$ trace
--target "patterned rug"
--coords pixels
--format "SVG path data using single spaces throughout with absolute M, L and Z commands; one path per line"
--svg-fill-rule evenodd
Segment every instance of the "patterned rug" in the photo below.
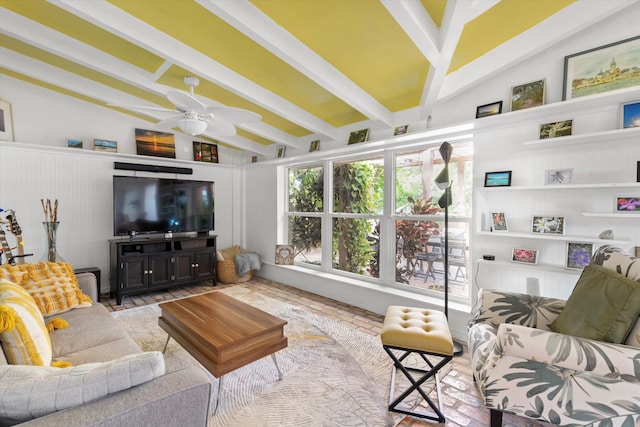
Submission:
M 394 426 L 404 417 L 387 411 L 391 366 L 390 360 L 382 348 L 379 338 L 365 334 L 326 317 L 314 314 L 303 309 L 263 295 L 242 285 L 219 290 L 287 321 L 285 333 L 288 337 L 288 347 L 276 353 L 279 366 L 284 376 L 283 380 L 279 380 L 272 359 L 267 357 L 225 375 L 221 400 L 218 413 L 210 415 L 209 426 L 377 426 Z M 162 351 L 167 335 L 157 324 L 160 311 L 158 304 L 113 313 L 121 322 L 129 334 L 146 351 L 155 350 Z M 165 358 L 167 370 L 174 370 L 186 366 L 200 366 L 179 344 L 170 339 Z M 218 380 L 207 372 L 212 382 L 212 403 L 218 391 Z

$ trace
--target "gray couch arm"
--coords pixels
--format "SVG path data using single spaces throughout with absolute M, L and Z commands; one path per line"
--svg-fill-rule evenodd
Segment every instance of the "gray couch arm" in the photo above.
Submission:
M 95 275 L 92 273 L 80 273 L 76 275 L 79 286 L 83 293 L 90 297 L 93 302 L 98 302 L 99 296 L 97 286 L 97 281 Z
M 211 387 L 210 379 L 201 367 L 190 367 L 168 373 L 149 382 L 84 405 L 54 413 L 20 424 L 20 426 L 41 427 L 59 426 L 74 427 L 96 426 L 105 427 L 138 426 L 168 427 L 181 426 L 207 426 Z

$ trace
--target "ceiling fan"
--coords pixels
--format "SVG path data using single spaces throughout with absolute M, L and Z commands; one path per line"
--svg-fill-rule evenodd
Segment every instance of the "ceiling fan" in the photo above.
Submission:
M 236 134 L 235 123 L 247 123 L 257 121 L 261 119 L 260 115 L 247 110 L 231 107 L 209 107 L 194 96 L 194 88 L 198 86 L 200 82 L 198 78 L 190 76 L 184 76 L 184 83 L 190 87 L 190 93 L 173 90 L 166 94 L 167 99 L 175 105 L 175 110 L 157 107 L 135 106 L 127 106 L 132 108 L 175 113 L 175 115 L 156 123 L 158 127 L 169 129 L 176 127 L 191 135 L 199 135 L 207 130 L 219 136 L 232 136 Z

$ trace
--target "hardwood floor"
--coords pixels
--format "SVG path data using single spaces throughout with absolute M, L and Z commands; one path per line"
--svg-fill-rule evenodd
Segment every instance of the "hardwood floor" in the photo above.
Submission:
M 484 427 L 489 425 L 489 411 L 481 406 L 481 399 L 473 382 L 470 366 L 470 359 L 465 347 L 465 352 L 451 362 L 453 365 L 450 373 L 441 379 L 444 402 L 444 412 L 447 419 L 447 424 L 436 424 L 408 416 L 398 425 L 402 427 L 422 427 L 440 425 L 450 427 Z M 346 304 L 255 276 L 253 280 L 243 283 L 243 286 L 252 287 L 262 294 L 299 306 L 318 314 L 336 319 L 367 334 L 379 336 L 384 316 Z M 124 298 L 121 305 L 117 305 L 115 298 L 102 297 L 100 302 L 112 311 L 121 310 L 181 298 L 236 285 L 219 283 L 214 287 L 207 283 L 177 288 Z M 503 421 L 503 427 L 546 427 L 552 425 L 544 423 L 538 423 L 515 416 L 505 415 Z M 380 393 L 387 393 L 386 389 Z

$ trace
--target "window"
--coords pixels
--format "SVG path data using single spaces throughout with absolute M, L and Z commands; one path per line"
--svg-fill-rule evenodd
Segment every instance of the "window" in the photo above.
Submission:
M 305 168 L 289 169 L 288 180 L 289 195 L 288 200 L 288 242 L 296 247 L 295 261 L 317 265 L 321 265 L 322 259 L 322 219 L 321 215 L 324 211 L 324 168 L 319 166 Z

